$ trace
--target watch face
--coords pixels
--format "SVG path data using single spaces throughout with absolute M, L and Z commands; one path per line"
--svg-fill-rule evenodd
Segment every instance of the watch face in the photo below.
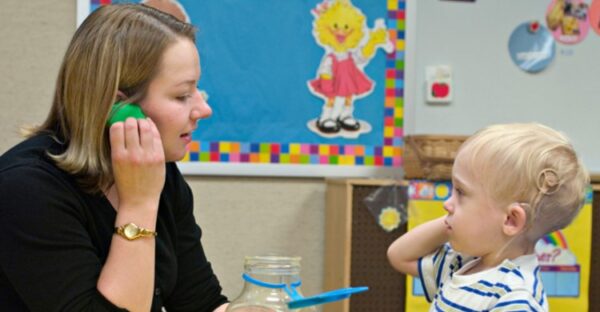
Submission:
M 134 238 L 138 235 L 139 231 L 138 227 L 134 224 L 130 223 L 125 226 L 123 232 L 127 238 Z

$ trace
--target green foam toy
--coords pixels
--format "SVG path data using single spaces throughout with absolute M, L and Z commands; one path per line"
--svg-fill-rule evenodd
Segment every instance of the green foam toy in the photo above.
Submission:
M 110 128 L 114 123 L 119 122 L 124 122 L 127 118 L 132 117 L 138 119 L 143 119 L 147 117 L 145 115 L 138 104 L 122 102 L 118 102 L 113 105 L 107 124 Z

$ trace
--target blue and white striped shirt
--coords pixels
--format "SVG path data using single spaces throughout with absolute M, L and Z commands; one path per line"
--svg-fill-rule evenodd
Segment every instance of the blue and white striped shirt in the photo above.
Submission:
M 548 311 L 548 304 L 541 280 L 539 265 L 535 254 L 525 255 L 512 260 L 504 260 L 501 264 L 494 268 L 472 274 L 462 274 L 478 263 L 480 258 L 467 257 L 456 252 L 446 243 L 435 252 L 419 260 L 419 273 L 428 302 L 433 302 L 429 311 L 488 311 L 493 312 L 516 311 Z

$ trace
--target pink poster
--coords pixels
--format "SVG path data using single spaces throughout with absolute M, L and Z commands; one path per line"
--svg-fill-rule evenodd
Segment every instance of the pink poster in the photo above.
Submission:
M 591 5 L 589 9 L 589 23 L 592 29 L 599 35 L 600 35 L 600 0 L 594 0 Z
M 580 42 L 586 37 L 589 30 L 588 15 L 588 5 L 581 0 L 552 0 L 546 11 L 546 18 L 547 26 L 556 40 L 561 43 L 566 44 L 575 44 Z

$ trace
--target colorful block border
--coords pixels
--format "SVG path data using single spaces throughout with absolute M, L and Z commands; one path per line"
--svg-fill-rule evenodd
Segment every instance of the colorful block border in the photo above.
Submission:
M 437 182 L 426 180 L 409 180 L 409 187 L 408 192 L 410 200 L 433 200 L 444 201 L 450 197 L 452 188 L 452 185 L 450 181 L 441 181 Z
M 433 200 L 444 201 L 450 197 L 452 189 L 452 185 L 451 181 L 436 181 L 416 179 L 414 180 L 408 180 L 408 195 L 411 200 Z M 593 200 L 593 191 L 590 184 L 586 189 L 585 204 L 591 204 Z

